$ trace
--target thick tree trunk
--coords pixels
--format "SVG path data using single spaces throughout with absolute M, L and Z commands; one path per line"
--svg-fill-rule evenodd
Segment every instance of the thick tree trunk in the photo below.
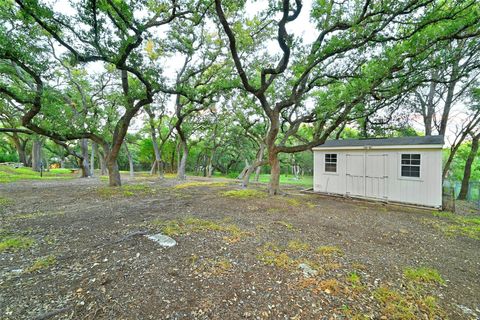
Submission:
M 32 151 L 31 159 L 32 169 L 35 171 L 40 172 L 41 168 L 42 154 L 42 141 L 38 139 L 34 139 L 36 140 L 33 140 Z
M 81 152 L 83 159 L 84 160 L 79 163 L 79 165 L 81 165 L 82 178 L 89 177 L 90 175 L 90 168 L 88 158 L 89 157 L 88 150 L 88 140 L 86 139 L 81 139 L 80 142 Z
M 185 180 L 186 178 L 186 166 L 188 155 L 188 150 L 187 146 L 186 141 L 181 141 L 180 145 L 182 152 L 181 160 L 180 161 L 178 167 L 177 178 L 180 180 Z
M 207 177 L 210 178 L 212 177 L 213 173 L 213 169 L 214 169 L 212 164 L 213 162 L 213 155 L 211 155 L 208 157 L 207 172 Z
M 129 167 L 130 177 L 134 177 L 134 167 L 133 158 L 131 152 L 130 153 L 126 140 L 124 143 L 129 163 Z
M 116 159 L 115 160 L 111 160 L 107 161 L 107 165 L 109 178 L 109 186 L 113 187 L 117 186 L 121 186 L 121 179 L 119 170 L 118 165 Z
M 269 191 L 270 195 L 276 195 L 280 193 L 280 162 L 278 158 L 278 153 L 273 152 L 269 152 L 269 163 L 271 167 L 271 174 L 270 178 Z
M 28 166 L 27 158 L 26 153 L 25 147 L 26 147 L 25 143 L 22 143 L 21 139 L 19 138 L 17 133 L 13 133 L 12 138 L 13 141 L 18 154 L 19 160 L 24 166 Z
M 471 173 L 472 165 L 477 155 L 477 153 L 479 149 L 479 143 L 480 135 L 476 135 L 478 136 L 473 137 L 471 149 L 465 164 L 464 173 L 464 175 L 462 181 L 460 193 L 459 192 L 458 199 L 460 200 L 464 200 L 467 198 Z
M 98 151 L 98 157 L 100 165 L 100 175 L 103 176 L 108 174 L 107 169 L 105 157 L 100 153 L 102 152 Z
M 92 141 L 91 147 L 91 151 L 90 168 L 90 173 L 92 177 L 94 176 L 95 162 L 95 155 L 96 143 Z

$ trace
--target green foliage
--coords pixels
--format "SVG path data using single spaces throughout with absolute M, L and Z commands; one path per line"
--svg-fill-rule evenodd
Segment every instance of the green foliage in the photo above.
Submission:
M 409 268 L 411 267 L 404 269 L 404 275 L 407 279 L 415 282 L 426 283 L 434 283 L 443 284 L 445 283 L 443 279 L 436 269 L 429 268 L 425 267 L 415 268 Z
M 0 236 L 0 252 L 13 252 L 29 248 L 35 244 L 35 240 L 32 239 L 27 237 L 21 236 L 8 235 L 4 236 Z

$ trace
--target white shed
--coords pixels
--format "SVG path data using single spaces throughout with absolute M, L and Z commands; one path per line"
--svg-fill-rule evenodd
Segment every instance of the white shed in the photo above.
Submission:
M 376 139 L 328 140 L 322 145 L 313 148 L 314 154 L 314 191 L 323 193 L 336 194 L 378 200 L 404 203 L 431 207 L 442 208 L 442 149 L 444 142 L 443 136 L 428 136 L 426 137 L 401 137 Z

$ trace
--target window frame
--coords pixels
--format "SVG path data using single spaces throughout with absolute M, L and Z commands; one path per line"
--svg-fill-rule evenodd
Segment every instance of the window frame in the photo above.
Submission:
M 323 170 L 325 174 L 338 174 L 338 153 L 324 153 L 324 158 L 323 156 L 324 163 Z M 335 166 L 335 171 L 327 171 L 327 165 L 332 165 L 334 164 Z M 331 157 L 330 158 L 327 162 L 327 156 Z M 336 156 L 334 158 L 334 162 L 332 156 Z
M 422 180 L 422 165 L 424 157 L 424 155 L 420 152 L 402 152 L 400 153 L 399 154 L 399 179 L 414 180 Z M 407 176 L 403 175 L 403 167 L 405 166 L 410 168 L 413 167 L 418 167 L 418 176 Z M 409 159 L 404 159 L 405 154 L 406 155 L 410 156 Z M 412 156 L 417 156 L 418 154 L 418 159 L 413 159 Z M 418 164 L 412 162 L 418 160 Z M 402 163 L 405 161 L 409 161 L 409 163 Z

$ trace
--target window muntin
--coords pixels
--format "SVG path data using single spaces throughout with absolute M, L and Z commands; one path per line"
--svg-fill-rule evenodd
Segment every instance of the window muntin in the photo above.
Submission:
M 414 177 L 418 178 L 420 177 L 421 155 L 419 154 L 401 154 L 401 176 L 404 177 Z
M 337 154 L 325 154 L 325 172 L 329 172 L 336 173 L 337 171 Z

